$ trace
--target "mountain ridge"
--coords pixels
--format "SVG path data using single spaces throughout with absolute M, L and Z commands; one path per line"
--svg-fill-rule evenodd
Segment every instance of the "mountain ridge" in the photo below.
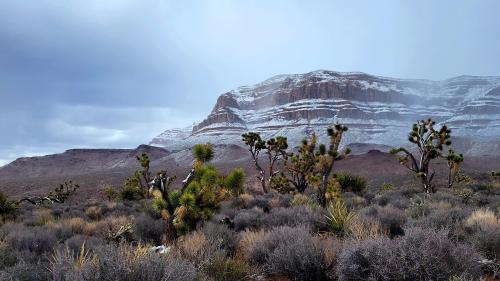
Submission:
M 288 137 L 292 145 L 298 145 L 301 139 L 315 131 L 322 142 L 326 140 L 325 131 L 328 126 L 337 122 L 345 123 L 351 130 L 346 134 L 345 144 L 354 143 L 394 146 L 405 145 L 406 135 L 412 123 L 419 119 L 432 118 L 440 123 L 449 125 L 453 130 L 459 145 L 465 153 L 478 155 L 487 151 L 486 146 L 490 145 L 499 146 L 495 141 L 500 135 L 500 77 L 463 75 L 443 80 L 393 78 L 373 75 L 362 72 L 341 72 L 322 70 L 317 70 L 308 73 L 276 75 L 259 83 L 249 86 L 242 86 L 226 92 L 219 96 L 210 114 L 198 124 L 182 129 L 168 130 L 152 140 L 149 144 L 174 150 L 185 148 L 201 142 L 210 142 L 216 144 L 239 144 L 241 133 L 248 131 L 258 131 L 266 137 L 281 135 Z M 472 134 L 477 140 L 470 142 Z

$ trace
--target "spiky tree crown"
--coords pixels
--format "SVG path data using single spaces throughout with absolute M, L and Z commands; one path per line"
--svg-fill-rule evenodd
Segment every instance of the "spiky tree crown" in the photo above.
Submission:
M 257 133 L 253 132 L 249 132 L 242 135 L 243 141 L 244 141 L 246 145 L 257 150 L 261 150 L 265 148 L 267 146 L 266 145 L 265 141 L 262 140 L 260 135 Z
M 200 164 L 206 163 L 212 160 L 214 155 L 213 146 L 210 144 L 196 144 L 193 148 L 193 156 L 197 162 L 202 163 Z

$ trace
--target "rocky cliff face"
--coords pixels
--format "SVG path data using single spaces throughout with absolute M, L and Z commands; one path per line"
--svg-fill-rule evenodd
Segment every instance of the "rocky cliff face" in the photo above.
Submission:
M 344 123 L 349 127 L 349 131 L 345 136 L 345 144 L 355 143 L 392 146 L 405 144 L 407 133 L 412 123 L 419 119 L 432 118 L 451 127 L 461 148 L 472 154 L 480 154 L 491 150 L 492 145 L 499 146 L 500 132 L 500 77 L 486 77 L 462 76 L 442 81 L 388 78 L 359 73 L 344 73 L 320 70 L 304 74 L 278 75 L 256 85 L 241 87 L 223 94 L 218 99 L 210 115 L 204 120 L 191 128 L 173 131 L 167 131 L 153 140 L 151 144 L 166 147 L 173 150 L 185 148 L 201 142 L 209 142 L 217 144 L 240 144 L 240 134 L 249 131 L 258 131 L 266 137 L 281 135 L 287 136 L 291 145 L 298 144 L 303 137 L 315 131 L 322 141 L 326 141 L 325 131 L 328 126 L 336 122 Z

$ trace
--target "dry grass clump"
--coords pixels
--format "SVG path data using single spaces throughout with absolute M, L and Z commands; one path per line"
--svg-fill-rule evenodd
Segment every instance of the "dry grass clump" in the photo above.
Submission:
M 464 224 L 468 233 L 467 239 L 479 249 L 483 252 L 485 256 L 491 259 L 497 259 L 500 255 L 500 221 L 498 216 L 493 212 L 487 209 L 481 209 L 475 211 L 465 220 Z
M 251 247 L 257 243 L 258 241 L 262 241 L 268 234 L 269 233 L 264 230 L 254 231 L 246 230 L 241 232 L 237 235 L 239 236 L 239 241 L 238 246 L 236 252 L 237 257 L 242 258 L 246 260 L 249 260 L 249 254 L 251 250 Z
M 88 207 L 85 211 L 85 213 L 90 219 L 95 220 L 100 220 L 102 216 L 102 210 L 100 207 L 96 206 L 90 206 L 92 207 Z
M 359 240 L 372 239 L 388 235 L 388 231 L 383 227 L 379 221 L 375 220 L 368 220 L 357 217 L 356 216 L 348 226 L 348 237 L 355 240 Z
M 476 228 L 485 231 L 496 229 L 500 227 L 500 219 L 495 213 L 490 210 L 486 209 L 475 210 L 465 221 L 465 226 L 471 228 Z
M 55 220 L 51 210 L 46 208 L 42 208 L 34 210 L 33 214 L 33 218 L 29 224 L 33 225 L 34 226 L 43 226 Z
M 174 252 L 189 261 L 196 265 L 197 267 L 201 267 L 209 263 L 209 260 L 213 257 L 217 250 L 216 245 L 211 244 L 204 234 L 197 231 L 181 237 L 180 237 L 174 247 Z

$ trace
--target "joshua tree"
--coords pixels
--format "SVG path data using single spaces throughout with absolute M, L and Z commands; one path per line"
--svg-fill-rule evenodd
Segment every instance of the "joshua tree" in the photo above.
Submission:
M 314 132 L 310 140 L 304 139 L 299 150 L 297 154 L 291 153 L 288 158 L 288 160 L 285 164 L 286 171 L 287 171 L 290 177 L 289 181 L 297 191 L 301 193 L 305 191 L 309 185 L 309 180 L 314 170 L 316 162 L 316 158 L 315 151 L 317 138 Z
M 151 183 L 151 189 L 160 191 L 152 192 L 156 197 L 153 202 L 153 206 L 158 210 L 167 223 L 167 234 L 169 240 L 175 239 L 178 235 L 183 234 L 190 230 L 195 228 L 197 223 L 201 221 L 210 219 L 222 201 L 232 194 L 239 194 L 243 187 L 243 183 L 245 175 L 242 169 L 234 169 L 227 177 L 223 177 L 215 168 L 207 163 L 213 158 L 214 153 L 211 145 L 207 144 L 196 145 L 193 150 L 193 154 L 195 161 L 187 178 L 182 183 L 182 187 L 178 189 L 170 188 L 175 179 L 175 176 L 169 176 L 165 170 L 158 173 Z
M 288 147 L 287 138 L 279 136 L 275 138 L 272 138 L 266 141 L 262 139 L 258 133 L 250 132 L 242 135 L 243 140 L 248 147 L 255 165 L 255 166 L 259 173 L 257 177 L 261 183 L 264 193 L 270 192 L 268 187 L 275 176 L 280 173 L 280 170 L 274 170 L 279 161 L 287 158 L 286 150 Z M 268 161 L 267 174 L 266 172 L 259 162 L 259 155 L 262 150 L 265 150 Z
M 212 160 L 214 155 L 213 146 L 210 144 L 196 144 L 193 148 L 193 156 L 195 161 L 194 162 L 190 171 L 186 177 L 182 182 L 182 188 L 185 189 L 189 184 L 194 174 L 196 167 L 199 167 Z
M 447 155 L 446 156 L 447 163 L 449 168 L 448 177 L 448 188 L 452 188 L 456 178 L 460 171 L 460 165 L 464 160 L 464 158 L 462 154 L 456 154 L 454 150 L 450 149 Z
M 335 161 L 344 159 L 351 151 L 349 147 L 340 152 L 339 151 L 343 134 L 349 129 L 345 126 L 337 123 L 334 127 L 330 127 L 327 131 L 330 141 L 328 148 L 328 150 L 324 144 L 319 145 L 319 151 L 315 154 L 316 162 L 314 172 L 315 176 L 319 179 L 318 195 L 317 193 L 319 203 L 324 207 L 327 205 L 328 198 L 329 180 Z
M 451 131 L 445 124 L 438 130 L 434 129 L 435 122 L 431 119 L 419 121 L 413 125 L 412 130 L 409 134 L 408 139 L 409 141 L 417 146 L 418 152 L 417 158 L 413 153 L 402 147 L 392 149 L 390 154 L 398 154 L 402 152 L 403 156 L 398 158 L 401 165 L 414 172 L 421 180 L 423 188 L 426 193 L 432 193 L 436 191 L 432 181 L 436 172 L 433 171 L 429 173 L 430 164 L 432 160 L 439 157 L 443 157 L 442 153 L 444 145 L 448 146 L 451 145 L 450 135 Z
M 48 195 L 39 197 L 40 196 L 30 197 L 26 197 L 20 200 L 19 203 L 25 201 L 30 203 L 34 205 L 39 205 L 46 201 L 52 204 L 55 203 L 63 203 L 67 200 L 69 196 L 75 193 L 80 186 L 71 180 L 69 180 L 61 184 L 52 191 L 50 191 Z
M 148 188 L 150 181 L 151 183 L 150 163 L 150 159 L 149 157 L 146 153 L 142 153 L 141 156 L 136 156 L 136 158 L 140 163 L 142 170 L 137 170 L 135 174 L 136 179 L 142 194 L 143 197 L 145 195 L 148 196 L 147 188 Z

